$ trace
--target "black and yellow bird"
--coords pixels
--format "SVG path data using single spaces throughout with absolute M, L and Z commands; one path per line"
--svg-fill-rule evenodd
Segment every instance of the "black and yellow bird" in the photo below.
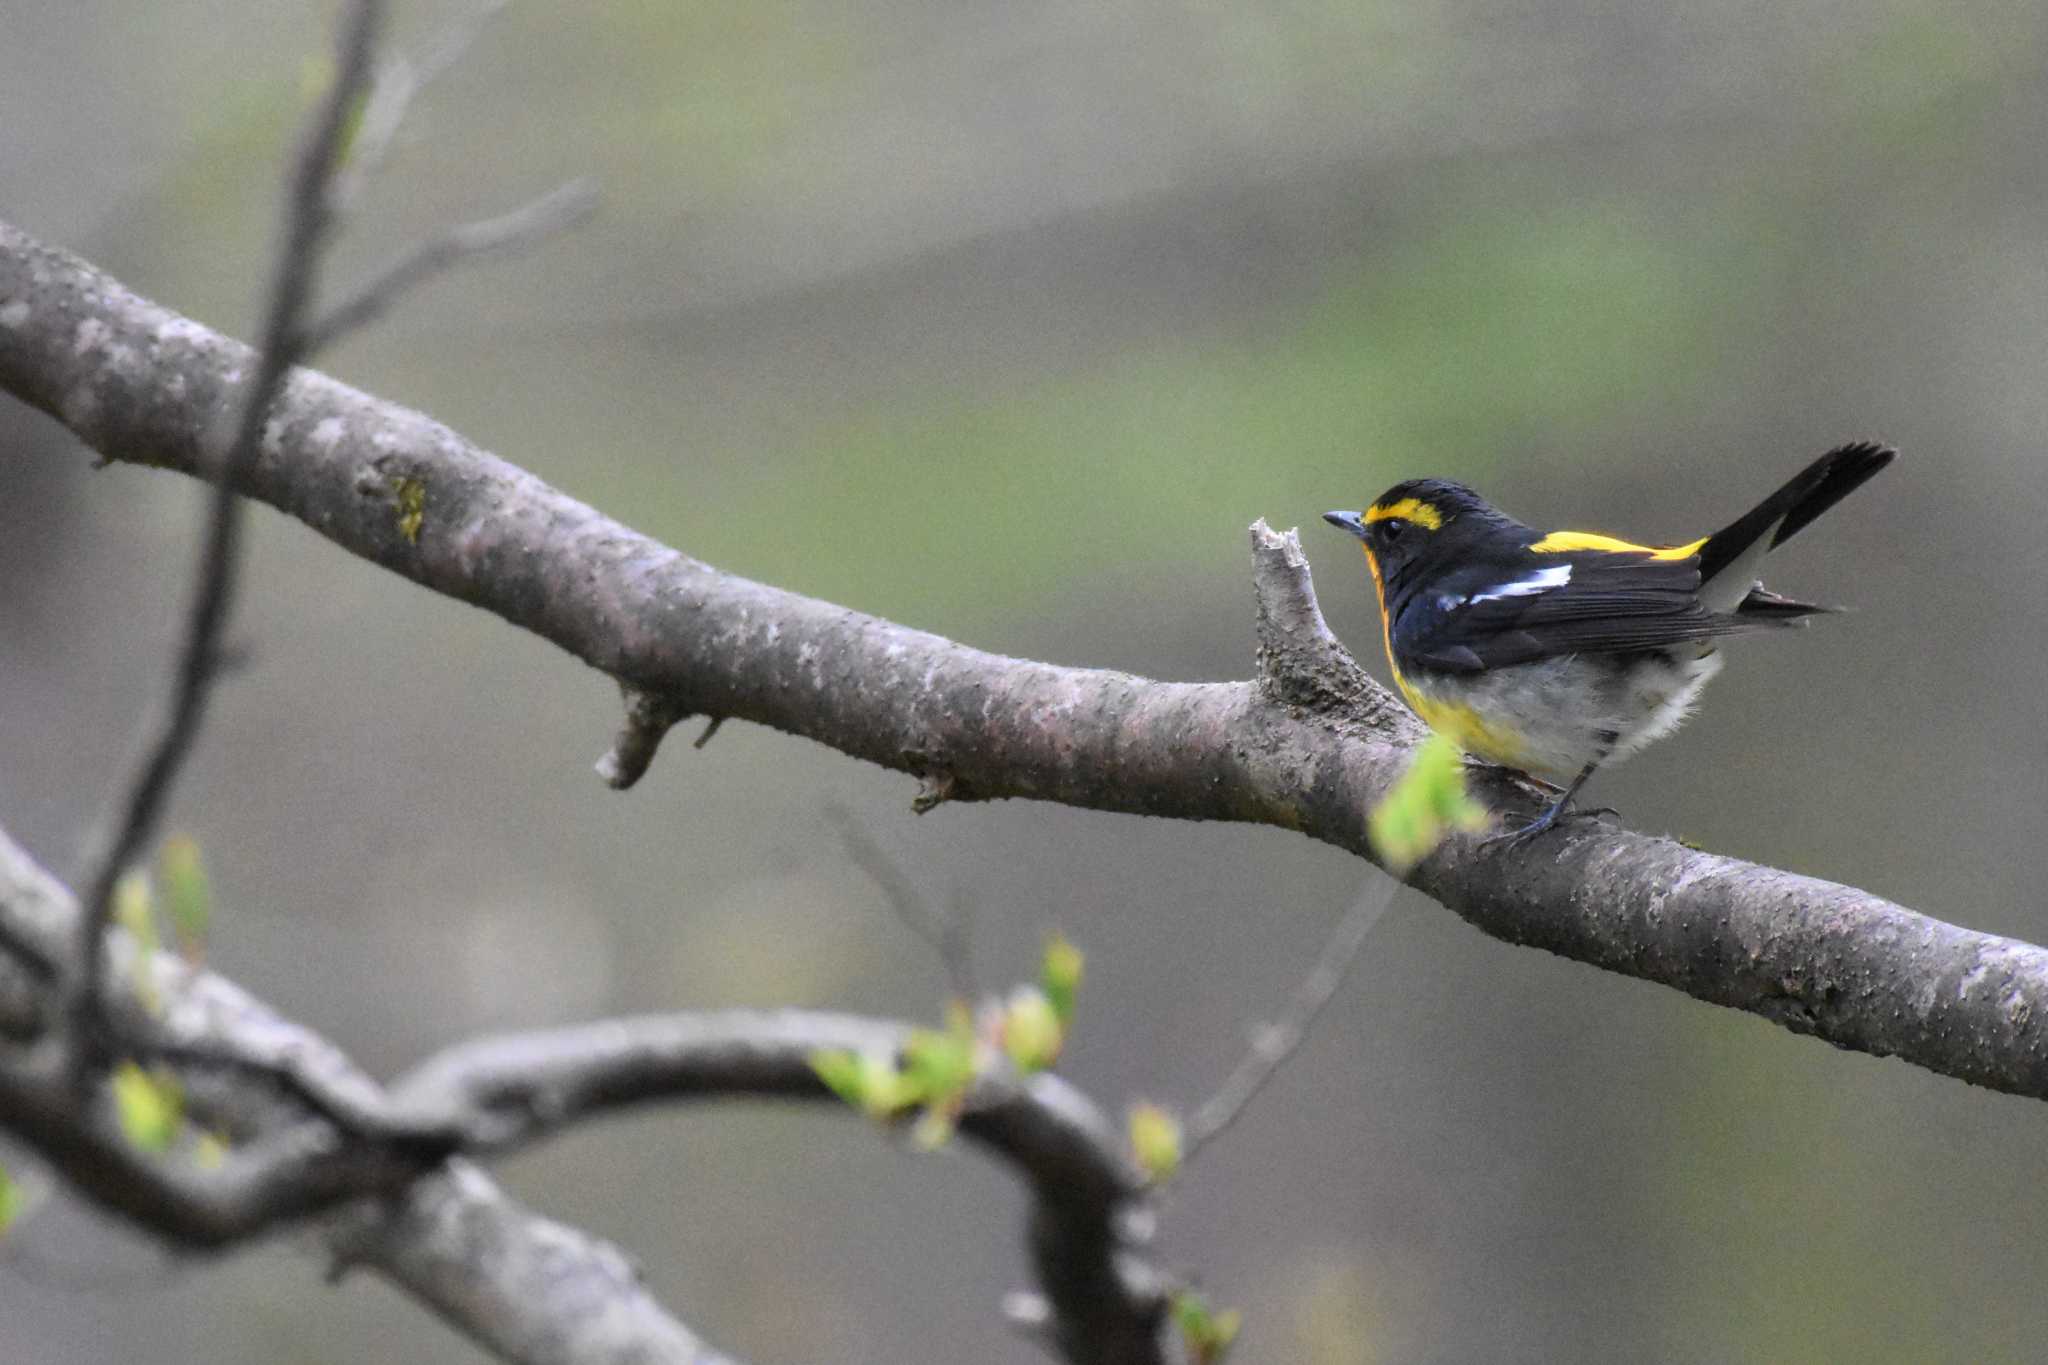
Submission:
M 1462 484 L 1424 478 L 1395 485 L 1364 512 L 1327 512 L 1324 519 L 1361 540 L 1378 595 L 1384 639 L 1395 683 L 1422 720 L 1475 758 L 1563 786 L 1560 796 L 1536 819 L 1497 838 L 1524 840 L 1551 828 L 1595 768 L 1626 756 L 1677 728 L 1722 663 L 1716 648 L 1722 636 L 1797 624 L 1827 608 L 1766 591 L 1756 578 L 1761 559 L 1893 461 L 1897 451 L 1871 442 L 1832 449 L 1755 508 L 1713 535 L 1682 545 L 1656 548 L 1583 531 L 1539 532 L 1505 515 Z

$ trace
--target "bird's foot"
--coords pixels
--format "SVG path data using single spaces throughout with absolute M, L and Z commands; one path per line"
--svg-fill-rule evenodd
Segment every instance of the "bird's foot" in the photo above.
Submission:
M 1574 819 L 1595 819 L 1602 815 L 1619 816 L 1612 807 L 1600 807 L 1589 810 L 1567 811 L 1569 794 L 1547 807 L 1543 812 L 1522 825 L 1488 836 L 1480 841 L 1480 847 L 1506 846 L 1516 847 L 1531 841 L 1555 827 L 1568 816 Z

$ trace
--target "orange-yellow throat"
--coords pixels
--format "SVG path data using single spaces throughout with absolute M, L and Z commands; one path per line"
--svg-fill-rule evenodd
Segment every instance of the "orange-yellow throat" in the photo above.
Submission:
M 1391 642 L 1391 617 L 1387 607 L 1383 574 L 1371 547 L 1361 544 L 1373 579 L 1382 623 L 1383 642 L 1393 681 L 1412 709 L 1436 732 L 1446 737 L 1465 752 L 1495 764 L 1518 768 L 1527 761 L 1526 746 L 1515 733 L 1489 723 L 1468 705 L 1429 694 L 1413 685 L 1399 667 Z

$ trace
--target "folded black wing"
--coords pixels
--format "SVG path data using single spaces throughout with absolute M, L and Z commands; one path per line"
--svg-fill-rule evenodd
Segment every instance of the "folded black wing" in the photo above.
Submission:
M 1446 577 L 1404 604 L 1392 628 L 1392 643 L 1405 668 L 1469 673 L 1570 654 L 1625 652 L 1668 647 L 1749 629 L 1754 624 L 1708 612 L 1698 599 L 1700 577 L 1697 557 L 1675 560 L 1605 550 L 1530 556 L 1511 572 L 1467 570 Z

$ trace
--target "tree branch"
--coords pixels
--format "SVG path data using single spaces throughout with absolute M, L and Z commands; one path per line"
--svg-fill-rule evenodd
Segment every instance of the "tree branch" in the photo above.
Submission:
M 408 250 L 306 329 L 308 351 L 323 349 L 343 336 L 375 320 L 407 292 L 439 274 L 447 273 L 477 256 L 525 247 L 587 219 L 598 204 L 594 183 L 576 179 L 502 215 L 449 227 Z
M 1319 619 L 1298 541 L 1256 524 L 1252 536 L 1262 631 L 1258 682 L 1187 685 L 1006 658 L 718 571 L 626 528 L 421 416 L 311 372 L 293 374 L 274 411 L 275 452 L 248 471 L 241 490 L 298 518 L 341 546 L 435 591 L 488 609 L 620 680 L 693 713 L 750 719 L 925 778 L 955 799 L 1029 798 L 1170 817 L 1268 822 L 1370 857 L 1364 815 L 1403 771 L 1420 725 L 1341 654 Z M 1411 870 L 1408 880 L 1484 931 L 1757 1014 L 1790 1029 L 2009 1092 L 2048 1098 L 2048 952 L 1943 923 L 1852 888 L 1694 850 L 1623 829 L 1583 822 L 1522 849 L 1455 840 Z M 86 263 L 0 224 L 0 388 L 57 417 L 105 457 L 196 473 L 204 469 L 201 439 L 250 354 L 243 346 L 139 297 Z M 1482 775 L 1496 801 L 1526 806 L 1528 793 Z
M 328 187 L 357 95 L 367 80 L 383 6 L 374 0 L 355 0 L 342 23 L 335 79 L 295 159 L 285 207 L 282 241 L 263 324 L 261 348 L 249 367 L 254 373 L 241 396 L 232 442 L 217 466 L 194 470 L 217 484 L 169 695 L 140 762 L 88 861 L 75 961 L 76 979 L 68 1011 L 73 1021 L 71 1071 L 77 1080 L 88 1062 L 103 973 L 102 943 L 111 917 L 115 885 L 154 834 L 181 767 L 197 735 L 222 659 L 221 641 L 237 584 L 242 516 L 238 487 L 257 458 L 267 413 L 289 370 L 311 352 L 303 321 L 313 295 L 318 257 L 331 217 Z
M 650 1296 L 631 1260 L 607 1242 L 537 1215 L 510 1198 L 477 1166 L 456 1159 L 446 1169 L 415 1184 L 396 1206 L 363 1216 L 358 1227 L 342 1224 L 328 1240 L 344 1263 L 369 1265 L 397 1283 L 481 1347 L 520 1365 L 736 1365 L 732 1359 L 707 1347 Z
M 606 784 L 618 790 L 628 789 L 638 782 L 651 765 L 669 730 L 688 717 L 688 712 L 676 708 L 664 698 L 622 684 L 621 689 L 624 719 L 612 747 L 596 762 L 595 769 Z M 699 748 L 710 739 L 711 732 L 708 728 L 698 743 Z
M 392 1191 L 391 1200 L 362 1206 L 323 1232 L 338 1257 L 373 1267 L 476 1340 L 517 1365 L 588 1365 L 632 1359 L 660 1365 L 713 1365 L 721 1361 L 648 1297 L 617 1249 L 523 1211 L 476 1169 L 458 1164 L 422 1178 L 426 1164 L 364 1142 L 345 1150 L 327 1125 L 306 1123 L 302 1110 L 243 1075 L 230 1091 L 191 1078 L 193 1106 L 243 1138 L 222 1168 L 210 1172 L 174 1153 L 151 1158 L 130 1146 L 107 1115 L 33 1054 L 0 1053 L 0 1124 L 38 1149 L 54 1168 L 90 1196 L 180 1246 L 205 1248 L 255 1235 L 295 1213 L 333 1205 L 348 1189 Z M 106 996 L 126 1031 L 222 1045 L 247 1056 L 289 1055 L 332 1088 L 353 1089 L 366 1105 L 380 1100 L 378 1087 L 325 1039 L 278 1016 L 225 979 L 161 954 L 153 962 L 163 1014 L 151 1017 L 130 988 L 137 965 L 125 935 L 113 934 Z M 0 955 L 0 1003 L 48 995 L 57 987 L 35 958 L 65 953 L 76 932 L 79 910 L 69 893 L 0 832 L 0 922 L 9 951 Z M 9 1032 L 32 1032 L 50 1014 L 46 998 L 26 1015 L 0 1006 Z M 27 962 L 11 945 L 31 945 Z
M 1218 1089 L 1191 1114 L 1185 1126 L 1180 1169 L 1190 1165 L 1198 1152 L 1226 1130 L 1304 1042 L 1310 1027 L 1338 990 L 1369 934 L 1392 900 L 1395 882 L 1377 877 L 1346 909 L 1311 968 L 1295 989 L 1279 1019 L 1254 1026 L 1249 1048 Z
M 828 803 L 825 813 L 838 832 L 847 855 L 883 895 L 896 919 L 930 948 L 942 967 L 953 998 L 973 1009 L 981 997 L 973 968 L 969 920 L 964 906 L 957 902 L 946 912 L 937 911 L 917 889 L 907 874 L 881 847 L 850 810 L 836 803 Z
M 485 24 L 504 8 L 510 0 L 484 0 L 472 12 L 458 17 L 425 45 L 417 57 L 391 56 L 379 61 L 347 160 L 333 177 L 330 202 L 336 215 L 345 216 L 357 206 L 369 183 L 381 172 L 415 99 L 429 85 L 457 63 L 476 40 Z
M 623 1256 L 605 1244 L 520 1209 L 466 1162 L 438 1169 L 451 1151 L 507 1152 L 628 1105 L 747 1097 L 810 1100 L 843 1109 L 810 1065 L 824 1049 L 896 1054 L 911 1032 L 906 1023 L 803 1011 L 674 1014 L 482 1039 L 443 1050 L 384 1091 L 323 1037 L 280 1017 L 225 979 L 161 953 L 144 965 L 122 934 L 110 936 L 109 1008 L 147 1056 L 181 1063 L 196 1112 L 237 1139 L 217 1167 L 135 1149 L 107 1107 L 70 1085 L 58 1049 L 0 1053 L 0 1122 L 91 1198 L 179 1245 L 200 1250 L 229 1246 L 372 1195 L 391 1198 L 336 1220 L 324 1234 L 341 1261 L 373 1264 L 483 1344 L 516 1361 L 570 1364 L 627 1359 L 710 1365 L 720 1360 L 648 1298 Z M 996 1071 L 974 1083 L 958 1121 L 961 1135 L 1015 1170 L 1033 1190 L 1032 1250 L 1057 1345 L 1074 1365 L 1143 1365 L 1170 1360 L 1161 1325 L 1171 1282 L 1142 1257 L 1153 1226 L 1144 1179 L 1126 1155 L 1115 1123 L 1063 1079 Z M 29 945 L 26 962 L 0 953 L 0 1002 L 53 988 L 39 954 L 75 933 L 78 910 L 66 891 L 0 834 L 0 942 Z M 138 971 L 152 971 L 160 1014 L 146 1010 L 133 986 Z M 0 1023 L 30 1033 L 38 1010 Z

